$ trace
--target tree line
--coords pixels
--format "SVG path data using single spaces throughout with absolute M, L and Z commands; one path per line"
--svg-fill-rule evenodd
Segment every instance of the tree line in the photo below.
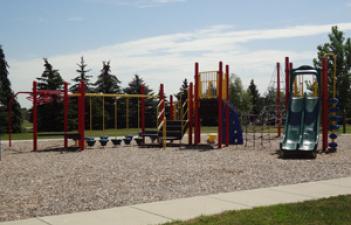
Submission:
M 329 72 L 328 70 L 329 78 L 329 95 L 332 96 L 333 86 L 334 63 L 333 56 L 334 54 L 336 57 L 336 95 L 339 100 L 339 113 L 348 118 L 351 118 L 351 97 L 350 99 L 351 91 L 351 38 L 346 38 L 344 32 L 340 31 L 337 26 L 333 26 L 330 33 L 328 35 L 328 41 L 321 45 L 317 46 L 317 57 L 312 60 L 315 67 L 321 69 L 322 57 L 329 57 Z M 236 105 L 240 114 L 259 114 L 265 106 L 274 105 L 276 97 L 276 91 L 274 87 L 270 87 L 266 93 L 262 95 L 259 92 L 253 80 L 252 79 L 249 86 L 246 91 L 243 87 L 241 79 L 237 75 L 230 84 L 230 89 L 232 92 L 230 93 L 231 99 Z M 284 104 L 285 93 L 281 92 L 281 103 Z M 307 80 L 305 84 L 306 87 L 310 86 Z
M 133 128 L 138 127 L 139 123 L 138 119 L 140 114 L 139 102 L 138 98 L 122 98 L 118 99 L 113 97 L 86 97 L 85 104 L 85 125 L 86 129 L 92 129 Z M 73 78 L 69 88 L 70 92 L 79 92 L 79 86 L 82 80 L 85 84 L 86 92 L 93 93 L 115 93 L 136 94 L 140 94 L 140 88 L 143 84 L 145 94 L 150 95 L 154 94 L 153 91 L 138 74 L 135 74 L 132 79 L 125 88 L 121 87 L 121 82 L 111 70 L 111 65 L 110 61 L 103 61 L 101 70 L 97 77 L 96 81 L 92 81 L 93 76 L 82 56 L 77 66 L 76 72 L 77 76 Z M 49 103 L 38 106 L 38 129 L 41 131 L 62 131 L 63 113 L 63 103 L 61 98 L 54 95 Z M 48 59 L 44 58 L 44 70 L 41 76 L 37 78 L 39 90 L 62 90 L 64 83 L 59 71 L 52 66 Z M 78 98 L 72 96 L 69 100 L 68 126 L 71 131 L 77 129 L 78 107 Z M 145 99 L 146 127 L 154 127 L 156 122 L 156 112 L 155 108 L 157 103 L 156 99 Z

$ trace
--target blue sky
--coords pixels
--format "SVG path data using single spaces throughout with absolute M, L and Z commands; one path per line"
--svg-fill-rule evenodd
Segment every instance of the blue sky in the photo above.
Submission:
M 29 1 L 17 0 L 1 0 L 0 28 L 0 43 L 4 48 L 10 67 L 11 79 L 15 90 L 29 90 L 31 81 L 42 73 L 42 57 L 47 57 L 67 81 L 75 77 L 75 68 L 80 56 L 84 55 L 93 75 L 97 76 L 103 60 L 111 60 L 112 70 L 122 81 L 125 86 L 135 73 L 140 74 L 152 88 L 156 89 L 160 82 L 164 82 L 168 94 L 176 92 L 184 78 L 192 78 L 194 61 L 199 61 L 202 70 L 215 70 L 219 59 L 233 66 L 233 72 L 238 73 L 246 85 L 252 77 L 258 83 L 261 93 L 265 91 L 271 78 L 276 61 L 283 61 L 284 56 L 289 55 L 296 64 L 310 64 L 318 44 L 325 42 L 331 25 L 339 25 L 347 36 L 351 36 L 351 0 L 321 1 L 283 1 L 269 0 L 265 1 L 205 0 L 57 0 L 33 0 Z

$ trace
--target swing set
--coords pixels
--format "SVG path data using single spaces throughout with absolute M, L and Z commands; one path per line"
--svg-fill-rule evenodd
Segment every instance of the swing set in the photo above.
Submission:
M 89 98 L 89 111 L 90 113 L 89 118 L 90 130 L 92 130 L 92 98 L 102 98 L 103 105 L 102 112 L 103 110 L 102 123 L 103 130 L 105 130 L 105 98 L 110 98 L 115 99 L 115 103 L 120 99 L 125 98 L 126 100 L 126 127 L 129 128 L 129 99 L 138 99 L 138 128 L 140 128 L 142 134 L 145 129 L 145 99 L 156 99 L 159 97 L 155 95 L 146 95 L 144 85 L 140 86 L 140 94 L 122 94 L 118 93 L 114 94 L 106 93 L 85 93 L 86 87 L 83 81 L 80 82 L 78 92 L 74 93 L 68 92 L 68 83 L 64 81 L 63 90 L 37 90 L 37 81 L 33 81 L 33 88 L 31 92 L 18 92 L 10 99 L 8 107 L 8 136 L 9 146 L 12 147 L 12 108 L 14 100 L 19 94 L 23 94 L 30 95 L 26 98 L 32 102 L 33 138 L 33 152 L 38 150 L 38 126 L 38 106 L 51 103 L 55 97 L 59 100 L 63 100 L 63 132 L 55 133 L 51 133 L 48 135 L 63 135 L 64 139 L 64 148 L 68 149 L 68 139 L 71 139 L 77 142 L 81 151 L 85 149 L 85 101 L 88 96 Z M 68 126 L 68 120 L 69 102 L 70 98 L 78 98 L 78 127 L 77 131 L 70 132 Z M 115 127 L 117 127 L 117 104 L 115 104 L 115 119 L 114 117 Z

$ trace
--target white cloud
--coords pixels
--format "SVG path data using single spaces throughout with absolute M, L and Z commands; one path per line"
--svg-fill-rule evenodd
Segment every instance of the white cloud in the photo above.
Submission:
M 193 63 L 199 60 L 201 70 L 216 70 L 218 61 L 222 60 L 226 63 L 233 66 L 234 72 L 240 75 L 246 85 L 251 78 L 255 79 L 261 91 L 266 90 L 273 71 L 275 62 L 282 61 L 285 56 L 291 56 L 292 60 L 298 64 L 303 63 L 310 63 L 315 54 L 315 46 L 311 46 L 311 50 L 301 51 L 286 51 L 267 48 L 254 51 L 245 47 L 245 43 L 261 40 L 273 40 L 287 38 L 304 37 L 328 33 L 332 24 L 319 25 L 298 26 L 275 29 L 241 30 L 237 30 L 230 26 L 217 26 L 186 33 L 180 33 L 151 37 L 112 45 L 70 54 L 49 57 L 49 61 L 60 71 L 65 80 L 69 81 L 75 76 L 76 64 L 79 60 L 80 56 L 84 56 L 95 77 L 100 72 L 102 60 L 111 60 L 112 70 L 126 86 L 136 72 L 156 91 L 160 82 L 165 83 L 166 92 L 170 94 L 176 92 L 184 78 L 193 79 Z M 42 59 L 37 58 L 30 60 L 9 60 L 12 83 L 15 90 L 30 90 L 32 81 L 41 74 L 43 67 Z M 344 31 L 351 30 L 351 23 L 341 23 L 337 25 Z

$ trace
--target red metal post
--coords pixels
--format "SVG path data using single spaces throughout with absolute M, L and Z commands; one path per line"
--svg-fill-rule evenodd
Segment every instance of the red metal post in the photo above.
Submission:
M 68 145 L 68 140 L 67 136 L 68 128 L 68 117 L 69 103 L 68 88 L 68 84 L 66 81 L 64 84 L 64 148 L 67 149 Z
M 174 96 L 170 95 L 170 120 L 174 120 L 174 108 L 173 101 L 173 97 Z
M 160 96 L 159 94 L 160 101 L 163 101 L 160 106 L 161 108 L 161 112 L 164 108 L 165 110 L 165 103 L 164 99 L 165 101 L 164 90 L 164 84 L 160 84 Z
M 143 134 L 145 133 L 145 98 L 143 97 L 141 97 L 140 102 L 140 123 L 141 133 Z M 145 94 L 145 89 L 144 85 L 141 85 L 140 88 L 140 94 L 143 95 Z M 144 135 L 143 136 L 142 134 L 143 140 L 145 140 L 145 139 Z
M 328 122 L 329 107 L 328 102 L 329 97 L 328 88 L 328 58 L 323 58 L 322 61 L 322 149 L 323 151 L 327 151 L 328 147 L 328 132 L 329 126 L 328 128 L 329 120 Z
M 188 137 L 188 141 L 189 145 L 191 145 L 193 144 L 193 140 L 192 136 L 193 132 L 193 106 L 193 83 L 191 82 L 189 86 L 188 93 L 188 122 L 189 126 L 188 131 L 189 129 Z
M 290 70 L 289 57 L 285 57 L 285 106 L 287 111 L 288 109 L 289 100 L 290 92 L 290 74 L 289 76 Z
M 218 148 L 221 148 L 222 146 L 222 109 L 222 88 L 223 70 L 223 64 L 221 61 L 219 64 L 219 70 L 217 80 L 218 78 L 218 94 L 217 98 L 218 108 Z
M 225 77 L 226 83 L 226 87 L 225 85 L 226 91 L 226 102 L 225 106 L 226 120 L 225 128 L 226 130 L 226 134 L 225 145 L 228 146 L 229 146 L 229 124 L 233 121 L 229 121 L 230 119 L 229 105 L 230 101 L 229 90 L 229 71 L 230 73 L 229 65 L 226 65 L 226 75 L 225 73 L 226 79 Z
M 84 144 L 85 146 L 85 85 L 83 80 L 82 82 L 81 80 L 79 89 L 80 93 L 78 101 L 78 108 L 79 106 L 78 115 L 78 122 L 79 120 L 78 126 L 80 138 L 79 143 L 80 150 L 83 151 L 85 147 Z
M 38 114 L 37 107 L 37 82 L 35 81 L 33 81 L 33 107 L 32 111 L 33 121 L 33 151 L 37 151 L 37 137 L 38 127 L 37 112 Z
M 282 120 L 281 115 L 281 102 L 280 83 L 280 64 L 278 61 L 276 65 L 277 75 L 277 83 L 276 100 L 276 116 L 277 132 L 277 136 L 280 137 L 281 135 L 281 124 Z
M 199 87 L 201 84 L 200 85 L 199 63 L 196 62 L 195 64 L 194 79 L 195 83 L 194 90 L 194 97 L 195 111 L 194 109 L 195 123 L 195 144 L 199 144 L 201 141 L 201 129 L 199 109 L 200 109 Z

